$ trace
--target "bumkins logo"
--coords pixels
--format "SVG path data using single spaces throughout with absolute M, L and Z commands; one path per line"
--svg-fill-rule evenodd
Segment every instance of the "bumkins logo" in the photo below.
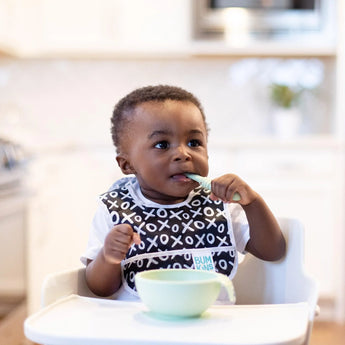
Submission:
M 198 270 L 213 271 L 215 271 L 215 267 L 212 256 L 210 252 L 203 252 L 199 254 L 197 254 L 193 253 L 193 258 L 194 268 Z

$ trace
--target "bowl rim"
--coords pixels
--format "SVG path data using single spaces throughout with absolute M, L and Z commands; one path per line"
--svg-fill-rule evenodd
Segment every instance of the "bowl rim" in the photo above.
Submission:
M 151 282 L 149 283 L 164 285 L 162 284 L 177 285 L 194 285 L 198 284 L 199 285 L 203 283 L 208 283 L 216 281 L 219 281 L 219 276 L 218 278 L 219 273 L 212 271 L 198 270 L 194 269 L 180 268 L 168 268 L 164 269 L 157 269 L 147 270 L 139 272 L 135 275 L 135 280 L 143 280 Z M 191 272 L 197 272 L 203 274 L 210 276 L 199 280 L 167 280 L 151 279 L 144 276 L 151 273 L 160 272 L 162 271 L 180 271 L 187 272 L 195 274 Z

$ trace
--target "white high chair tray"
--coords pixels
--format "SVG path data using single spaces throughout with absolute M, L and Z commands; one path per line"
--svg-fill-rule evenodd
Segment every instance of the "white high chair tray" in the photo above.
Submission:
M 261 345 L 283 344 L 296 345 L 302 344 L 306 334 L 308 322 L 308 307 L 307 303 L 261 305 L 237 305 L 227 306 L 215 305 L 208 309 L 200 318 L 165 320 L 153 317 L 145 306 L 141 303 L 101 299 L 71 295 L 52 304 L 27 318 L 24 324 L 25 335 L 31 340 L 37 343 L 53 345 L 79 345 L 148 344 L 153 345 L 157 344 L 174 345 L 180 344 L 193 345 L 219 344 L 238 345 L 242 344 Z

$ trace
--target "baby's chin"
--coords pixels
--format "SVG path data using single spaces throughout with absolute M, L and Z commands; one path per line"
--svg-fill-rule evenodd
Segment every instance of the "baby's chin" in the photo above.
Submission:
M 185 195 L 177 196 L 168 196 L 166 197 L 161 199 L 161 202 L 157 202 L 159 203 L 168 205 L 171 204 L 177 204 L 183 202 L 187 199 L 189 194 Z
M 166 205 L 173 204 L 177 204 L 185 201 L 188 197 L 190 193 L 190 191 L 186 192 L 188 193 L 172 193 L 174 194 L 168 193 L 166 194 L 160 193 L 156 195 L 146 196 L 150 200 L 160 204 Z

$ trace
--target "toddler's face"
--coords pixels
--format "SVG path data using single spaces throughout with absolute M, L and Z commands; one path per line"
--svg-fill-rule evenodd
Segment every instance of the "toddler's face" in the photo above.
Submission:
M 141 104 L 136 108 L 135 113 L 129 123 L 128 132 L 124 137 L 123 147 L 126 149 L 117 156 L 118 164 L 126 174 L 134 173 L 139 181 L 143 194 L 150 200 L 163 204 L 171 204 L 183 201 L 198 184 L 182 175 L 187 172 L 196 173 L 203 176 L 208 176 L 207 131 L 200 111 L 193 103 L 168 100 L 163 102 L 149 102 Z

